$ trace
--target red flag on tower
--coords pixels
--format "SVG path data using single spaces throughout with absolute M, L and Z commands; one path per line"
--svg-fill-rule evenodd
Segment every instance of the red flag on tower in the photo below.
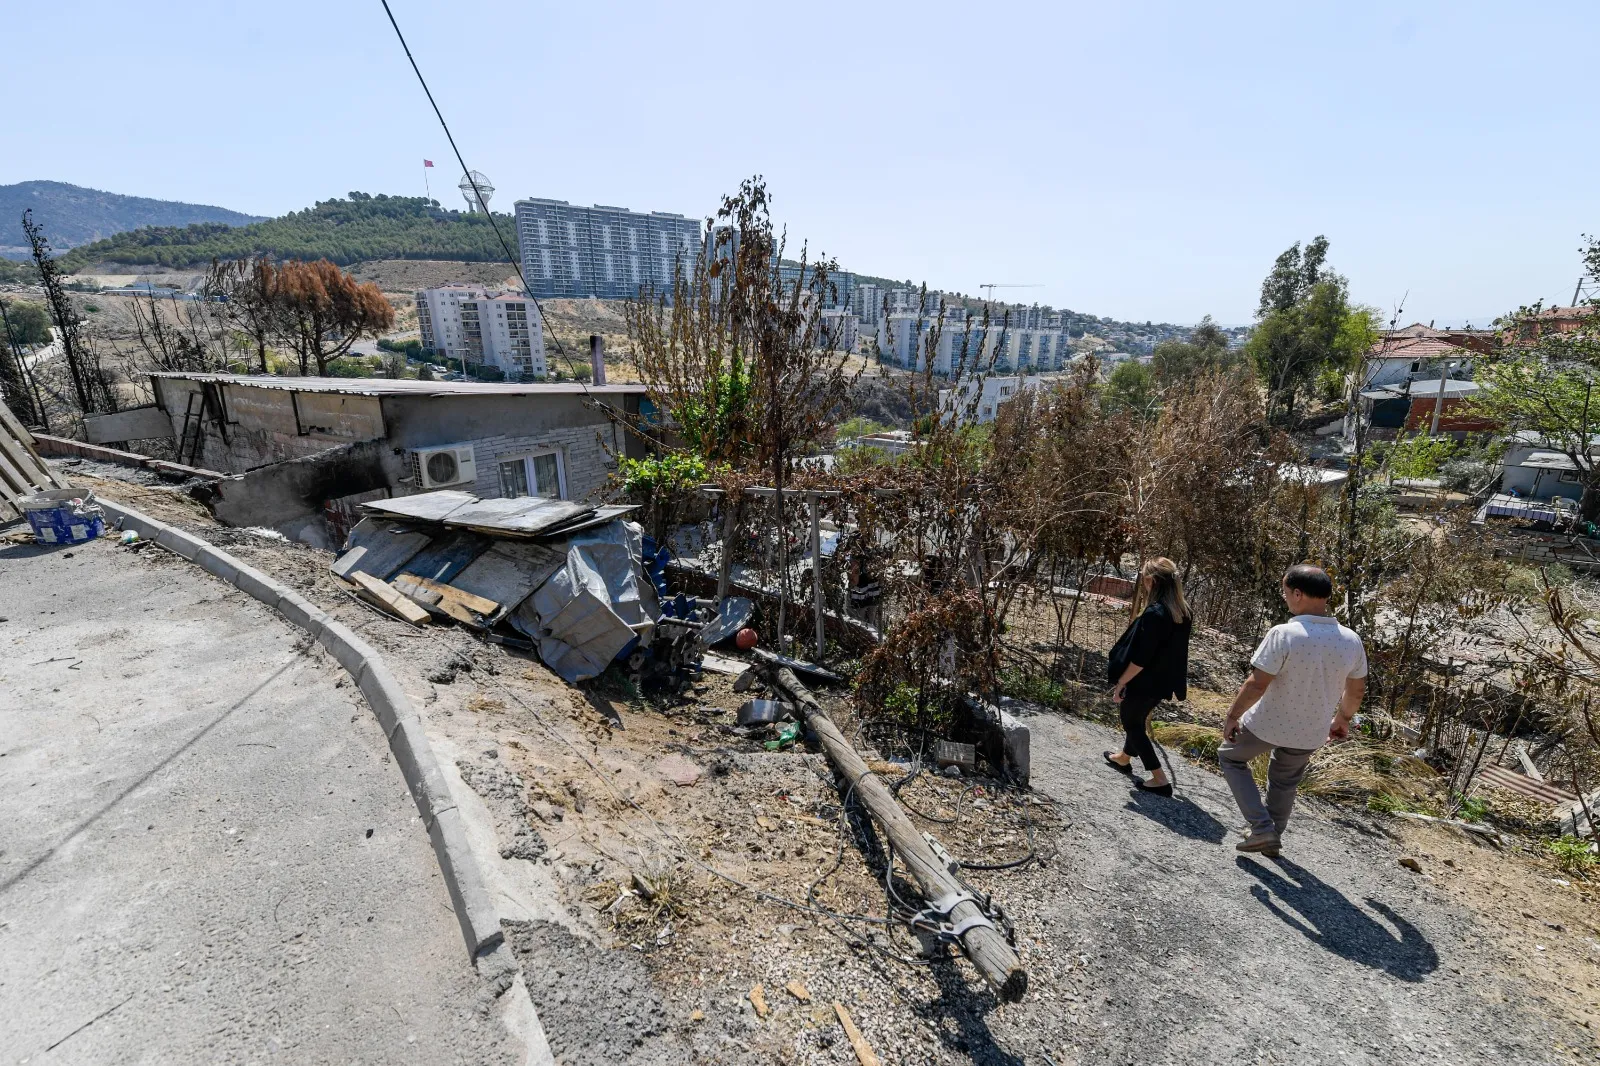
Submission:
M 430 168 L 434 167 L 434 163 L 431 160 L 425 159 L 424 160 L 423 164 L 425 168 Z

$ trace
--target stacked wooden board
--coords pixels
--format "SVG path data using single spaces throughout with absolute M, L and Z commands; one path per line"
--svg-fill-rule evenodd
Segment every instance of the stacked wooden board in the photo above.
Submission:
M 33 437 L 4 405 L 0 403 L 0 521 L 8 521 L 22 516 L 21 498 L 45 489 L 70 487 L 66 481 L 50 470 L 38 453 Z

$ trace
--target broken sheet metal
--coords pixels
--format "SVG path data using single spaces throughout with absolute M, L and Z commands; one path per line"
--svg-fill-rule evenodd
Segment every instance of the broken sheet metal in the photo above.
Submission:
M 348 579 L 350 574 L 358 571 L 385 581 L 427 546 L 431 539 L 427 534 L 411 530 L 386 518 L 368 517 L 359 522 L 351 531 L 347 540 L 347 549 L 330 568 L 337 576 Z
M 508 617 L 512 625 L 538 642 L 541 660 L 571 684 L 597 676 L 636 638 L 649 638 L 659 609 L 654 592 L 642 578 L 638 563 L 643 531 L 633 525 L 616 520 L 604 527 L 569 539 L 563 565 Z
M 615 505 L 599 508 L 563 500 L 534 497 L 495 498 L 481 499 L 473 494 L 456 490 L 441 490 L 433 492 L 371 502 L 364 505 L 371 513 L 438 523 L 451 528 L 476 530 L 491 536 L 523 538 L 564 534 L 590 528 L 632 510 L 633 505 Z
M 466 504 L 477 502 L 477 497 L 470 493 L 454 490 L 442 490 L 433 492 L 368 502 L 361 505 L 366 511 L 397 517 L 418 519 L 426 521 L 442 521 L 446 515 Z
M 565 537 L 595 528 L 639 509 L 640 505 L 603 505 L 594 510 L 592 515 L 579 515 L 568 523 L 547 528 L 540 534 L 540 538 Z
M 448 513 L 441 521 L 448 526 L 467 527 L 498 536 L 534 536 L 548 529 L 572 522 L 577 519 L 594 513 L 595 508 L 566 501 L 532 497 L 517 497 L 477 500 L 461 505 Z
M 502 604 L 504 608 L 487 619 L 491 624 L 503 616 L 505 610 L 522 602 L 567 562 L 567 554 L 561 546 L 509 540 L 496 541 L 449 582 L 455 589 Z
M 489 547 L 492 541 L 488 538 L 468 530 L 440 530 L 441 534 L 401 568 L 402 572 L 436 581 L 449 583 Z

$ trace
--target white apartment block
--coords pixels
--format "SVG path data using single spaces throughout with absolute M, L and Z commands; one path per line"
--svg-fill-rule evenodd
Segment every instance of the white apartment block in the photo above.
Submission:
M 832 351 L 851 353 L 855 352 L 859 343 L 860 323 L 859 317 L 845 308 L 824 308 L 820 313 L 820 320 L 817 339 L 819 347 Z
M 453 285 L 417 291 L 416 300 L 423 349 L 468 363 L 496 367 L 510 380 L 543 379 L 546 373 L 542 325 L 535 302 L 520 292 L 493 292 L 472 286 Z
M 936 339 L 930 317 L 907 312 L 891 313 L 878 324 L 878 348 L 887 362 L 904 369 L 926 371 L 931 357 L 933 373 L 943 375 L 981 373 L 1049 372 L 1062 369 L 1071 358 L 1070 340 L 1065 330 L 1003 328 L 992 323 L 987 329 L 967 318 L 961 310 L 947 311 Z
M 861 325 L 876 328 L 881 316 L 881 293 L 879 287 L 873 284 L 859 284 L 853 290 L 851 296 L 851 308 L 858 317 Z
M 958 423 L 972 422 L 982 424 L 993 422 L 997 417 L 1000 406 L 1024 390 L 1040 387 L 1044 380 L 1037 376 L 1004 376 L 993 375 L 980 378 L 964 377 L 951 388 L 939 390 L 939 409 L 944 420 L 954 419 Z

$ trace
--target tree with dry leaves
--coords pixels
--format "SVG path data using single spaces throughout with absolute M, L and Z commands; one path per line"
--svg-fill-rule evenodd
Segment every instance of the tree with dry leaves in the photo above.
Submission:
M 348 353 L 355 342 L 363 337 L 377 337 L 393 327 L 395 311 L 374 283 L 360 283 L 326 258 L 311 263 L 291 259 L 276 270 L 273 304 L 277 312 L 277 334 L 297 356 L 301 374 L 325 376 L 330 362 Z

